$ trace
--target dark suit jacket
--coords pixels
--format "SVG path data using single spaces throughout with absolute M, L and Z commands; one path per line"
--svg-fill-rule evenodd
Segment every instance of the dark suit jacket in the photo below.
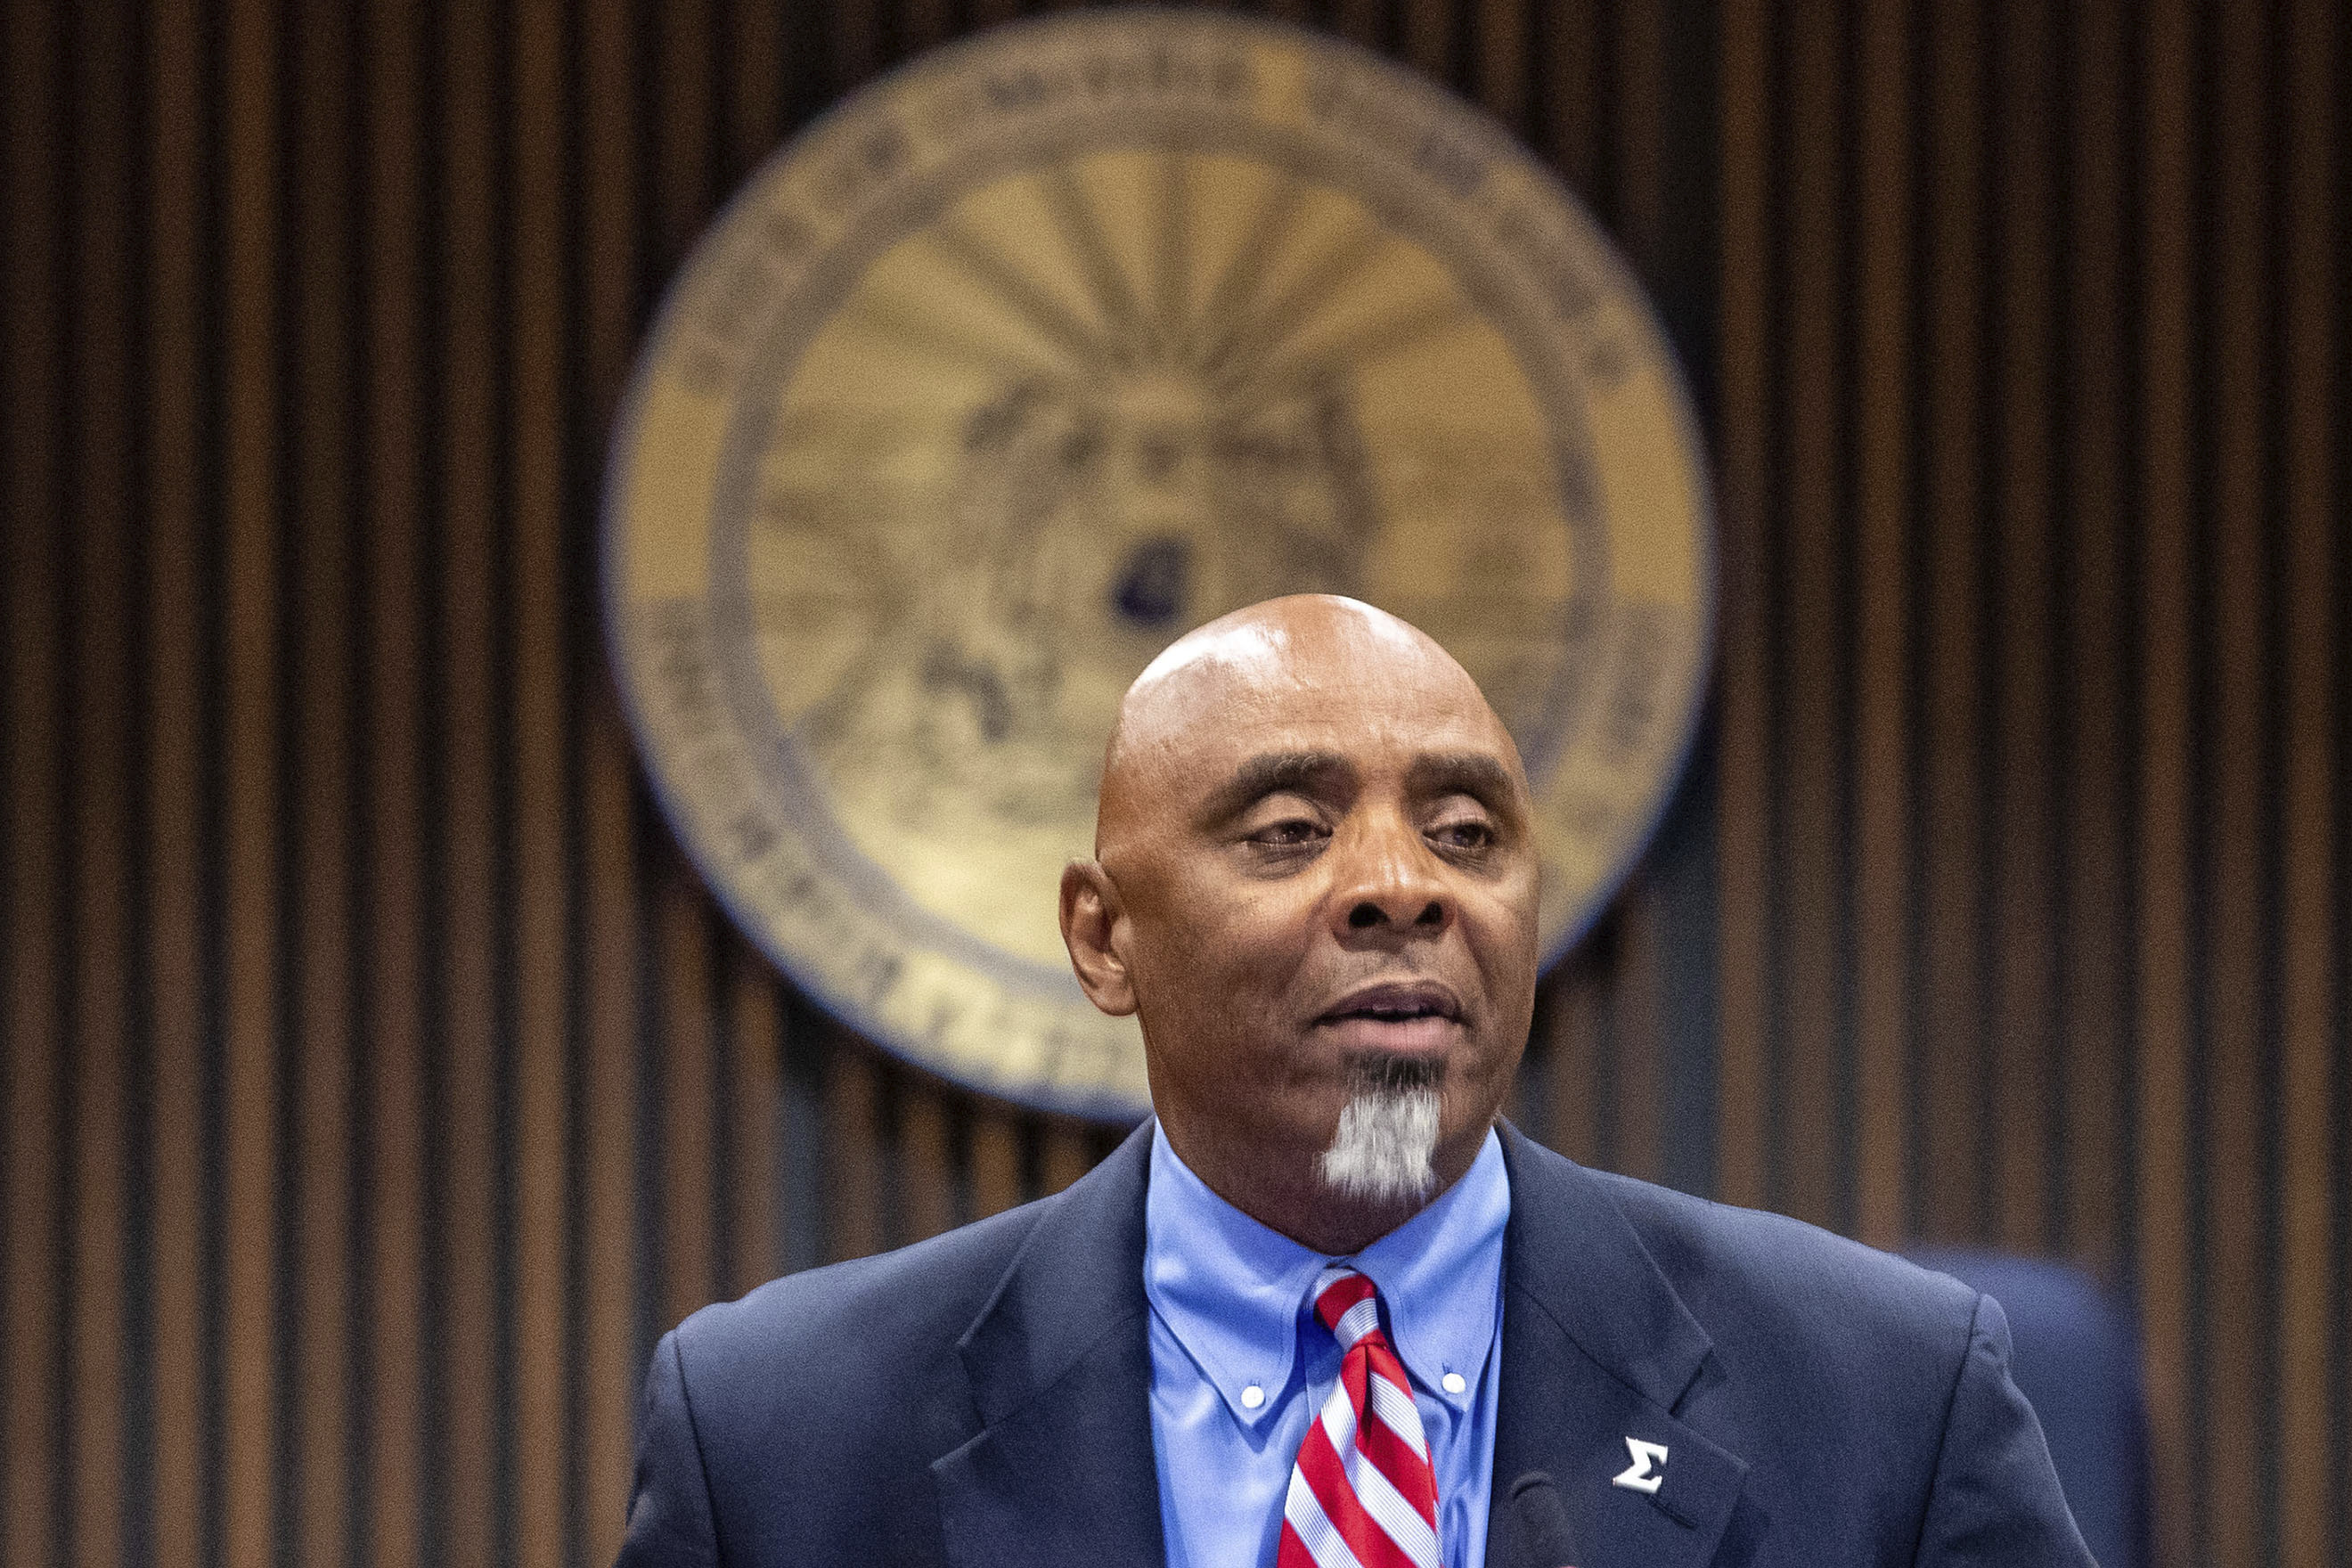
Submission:
M 2062 1499 L 2035 1417 L 2007 1375 L 2008 1333 L 1997 1304 L 1952 1280 L 1780 1216 L 1732 1209 L 1580 1167 L 1503 1129 L 1511 1186 L 1489 1568 L 1517 1568 L 1533 1550 L 1506 1489 L 1530 1470 L 1554 1477 L 1585 1568 L 1844 1568 L 1865 1564 L 2084 1564 L 2089 1562 Z M 1159 1564 L 1164 1558 L 1149 1406 L 1148 1306 L 1141 1281 L 1149 1126 L 1067 1192 L 897 1253 L 791 1277 L 698 1314 L 661 1341 L 648 1375 L 623 1568 L 799 1568 L 825 1564 Z M 1612 1484 L 1629 1465 L 1628 1436 L 1666 1446 L 1662 1484 L 1653 1496 Z

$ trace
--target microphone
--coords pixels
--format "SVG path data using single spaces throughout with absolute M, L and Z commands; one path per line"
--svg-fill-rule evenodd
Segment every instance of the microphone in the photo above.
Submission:
M 1511 1511 L 1516 1521 L 1520 1545 L 1518 1562 L 1528 1568 L 1573 1568 L 1578 1557 L 1565 1507 L 1553 1479 L 1542 1471 L 1528 1471 L 1511 1483 L 1508 1491 Z

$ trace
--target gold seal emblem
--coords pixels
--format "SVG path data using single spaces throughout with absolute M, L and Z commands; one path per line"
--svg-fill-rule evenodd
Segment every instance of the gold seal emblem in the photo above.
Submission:
M 1142 11 L 1028 22 L 931 53 L 856 95 L 765 164 L 698 248 L 657 321 L 617 426 L 608 481 L 604 567 L 612 648 L 653 781 L 685 844 L 745 931 L 819 1001 L 887 1047 L 952 1079 L 1056 1110 L 1130 1119 L 1148 1109 L 1139 1034 L 1087 1005 L 1068 971 L 1055 915 L 1060 867 L 1089 849 L 1101 752 L 1123 689 L 1178 634 L 1277 593 L 1329 590 L 1380 604 L 1428 630 L 1469 668 L 1517 737 L 1539 797 L 1546 957 L 1564 952 L 1631 864 L 1674 782 L 1701 700 L 1714 590 L 1706 486 L 1688 404 L 1664 341 L 1621 260 L 1555 179 L 1486 117 L 1397 67 L 1333 39 L 1219 16 Z

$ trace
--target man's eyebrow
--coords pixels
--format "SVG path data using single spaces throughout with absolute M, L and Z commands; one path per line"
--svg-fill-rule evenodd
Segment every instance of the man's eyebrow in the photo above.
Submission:
M 1286 792 L 1305 793 L 1348 769 L 1347 760 L 1337 752 L 1314 751 L 1263 753 L 1245 760 L 1210 796 L 1199 812 L 1199 821 L 1205 825 L 1222 821 L 1240 813 L 1269 795 Z
M 1512 774 L 1502 760 L 1483 752 L 1428 753 L 1416 758 L 1407 771 L 1407 787 L 1417 794 L 1469 794 L 1491 807 L 1500 808 L 1511 801 L 1517 791 Z

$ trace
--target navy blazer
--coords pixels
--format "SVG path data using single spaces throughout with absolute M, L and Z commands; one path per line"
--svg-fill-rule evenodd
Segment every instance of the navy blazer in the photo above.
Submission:
M 2088 1564 L 2032 1413 L 2008 1376 L 2008 1332 L 1997 1304 L 1952 1280 L 1785 1217 L 1734 1209 L 1575 1165 L 1503 1127 L 1513 1206 L 1505 1243 L 1502 1357 L 1488 1568 L 1557 1568 L 1536 1542 L 1543 1528 L 1508 1489 L 1529 1471 L 1548 1474 L 1572 1529 L 1579 1568 L 1825 1568 L 1829 1565 Z M 898 1252 L 790 1277 L 697 1314 L 660 1341 L 647 1380 L 622 1568 L 796 1568 L 834 1564 L 1160 1564 L 1164 1559 L 1149 1406 L 1148 1307 L 1141 1279 L 1150 1125 L 1065 1193 Z M 1628 1438 L 1666 1448 L 1654 1494 L 1613 1483 L 1634 1466 Z

